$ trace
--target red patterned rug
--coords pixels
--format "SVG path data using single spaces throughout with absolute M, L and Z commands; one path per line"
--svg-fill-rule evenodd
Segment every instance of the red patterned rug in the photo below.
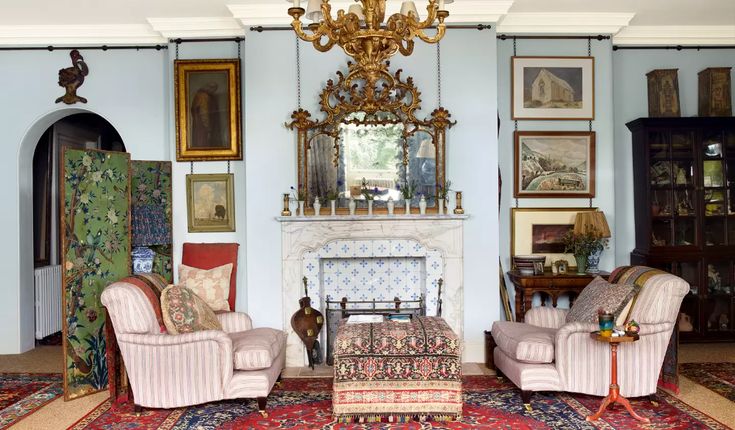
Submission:
M 107 400 L 69 429 L 85 429 L 167 430 L 198 429 L 391 429 L 611 429 L 728 429 L 724 425 L 663 392 L 659 392 L 660 404 L 656 407 L 646 400 L 635 400 L 631 402 L 637 412 L 652 419 L 651 425 L 639 426 L 621 406 L 608 411 L 595 423 L 585 422 L 585 416 L 596 411 L 602 398 L 583 395 L 570 395 L 562 393 L 536 393 L 532 399 L 533 412 L 526 412 L 522 405 L 519 391 L 509 382 L 499 382 L 494 376 L 468 376 L 463 378 L 464 406 L 462 420 L 453 422 L 344 424 L 335 422 L 331 415 L 331 379 L 284 379 L 282 387 L 274 389 L 268 400 L 268 418 L 261 418 L 254 400 L 236 400 L 217 402 L 192 407 L 169 410 L 145 410 L 141 417 L 135 416 L 131 405 L 113 406 Z
M 735 402 L 735 363 L 684 363 L 680 365 L 680 374 L 709 389 L 723 396 L 731 401 Z
M 36 411 L 49 402 L 63 394 L 63 388 L 61 374 L 40 374 L 18 373 L 0 373 L 0 429 L 7 428 Z

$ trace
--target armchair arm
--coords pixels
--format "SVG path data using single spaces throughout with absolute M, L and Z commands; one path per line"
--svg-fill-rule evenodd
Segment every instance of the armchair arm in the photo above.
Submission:
M 251 318 L 247 314 L 239 312 L 225 312 L 216 314 L 219 321 L 225 333 L 233 333 L 245 331 L 252 329 L 252 323 Z
M 225 332 L 216 329 L 176 335 L 160 334 L 121 334 L 117 338 L 137 404 L 147 407 L 164 408 L 173 408 L 223 399 L 225 387 L 230 383 L 233 372 L 232 341 Z
M 568 309 L 559 309 L 552 307 L 540 306 L 529 309 L 524 316 L 524 322 L 538 327 L 551 328 L 557 329 L 564 325 Z

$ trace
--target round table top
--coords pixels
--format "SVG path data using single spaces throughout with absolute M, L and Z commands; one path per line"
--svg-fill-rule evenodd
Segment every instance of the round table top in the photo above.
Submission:
M 640 339 L 638 334 L 627 335 L 629 334 L 619 336 L 602 336 L 599 331 L 595 331 L 590 333 L 590 337 L 598 341 L 609 343 L 615 343 L 634 342 Z

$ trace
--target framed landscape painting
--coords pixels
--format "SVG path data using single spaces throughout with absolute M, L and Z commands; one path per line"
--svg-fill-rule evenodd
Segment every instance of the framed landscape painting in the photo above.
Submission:
M 175 60 L 175 96 L 177 147 L 177 161 L 242 160 L 241 120 L 240 59 L 210 59 L 208 60 Z
M 517 120 L 529 119 L 540 120 L 594 120 L 594 57 L 523 57 L 513 56 L 511 73 L 512 99 L 511 103 L 512 119 Z
M 521 198 L 555 197 L 560 198 L 591 198 L 595 196 L 595 132 L 527 131 L 515 131 L 514 136 L 514 197 Z
M 576 267 L 576 261 L 572 253 L 565 253 L 562 238 L 566 232 L 572 229 L 578 212 L 593 211 L 597 208 L 585 208 L 573 207 L 571 208 L 511 208 L 511 257 L 517 255 L 542 255 L 546 256 L 545 264 L 547 267 L 557 261 L 566 261 L 569 267 Z
M 233 174 L 190 174 L 186 176 L 187 183 L 187 198 L 188 232 L 230 232 L 235 231 L 234 193 Z

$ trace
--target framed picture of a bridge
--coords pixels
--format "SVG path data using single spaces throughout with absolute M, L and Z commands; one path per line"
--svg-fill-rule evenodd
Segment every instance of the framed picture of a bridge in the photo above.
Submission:
M 514 136 L 514 197 L 521 198 L 555 197 L 560 198 L 591 198 L 595 196 L 595 132 L 541 131 L 515 131 Z
M 517 120 L 594 120 L 594 57 L 523 57 L 513 56 L 512 61 L 511 79 L 512 95 L 512 119 Z

